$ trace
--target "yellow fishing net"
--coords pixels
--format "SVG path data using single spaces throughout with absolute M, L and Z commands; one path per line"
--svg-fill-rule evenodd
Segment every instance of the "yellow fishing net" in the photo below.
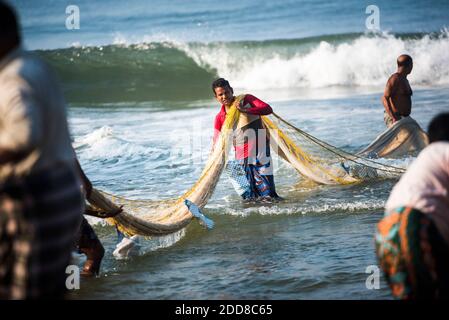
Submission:
M 150 236 L 158 236 L 173 233 L 183 228 L 192 220 L 193 216 L 184 202 L 187 198 L 201 209 L 206 205 L 214 190 L 226 163 L 232 141 L 232 130 L 239 118 L 240 113 L 236 106 L 244 96 L 238 96 L 235 100 L 233 105 L 228 113 L 219 138 L 213 150 L 208 159 L 200 177 L 194 185 L 185 193 L 177 199 L 157 201 L 145 200 L 130 200 L 100 191 L 94 189 L 90 200 L 91 210 L 102 210 L 109 211 L 116 210 L 119 205 L 123 205 L 123 212 L 112 218 L 108 218 L 107 221 L 115 226 L 122 232 L 129 236 L 135 235 Z
M 240 112 L 236 107 L 245 96 L 241 95 L 236 98 L 228 113 L 219 138 L 216 143 L 197 182 L 186 192 L 177 199 L 156 201 L 144 200 L 130 200 L 100 191 L 94 189 L 90 201 L 91 210 L 108 211 L 116 209 L 118 205 L 123 205 L 123 212 L 112 218 L 107 218 L 108 222 L 115 226 L 122 232 L 129 236 L 138 235 L 150 237 L 170 234 L 180 230 L 189 224 L 193 217 L 185 203 L 186 198 L 194 203 L 198 208 L 202 208 L 206 205 L 214 190 L 227 161 L 233 137 L 233 132 L 239 120 Z M 330 145 L 316 138 L 297 128 L 277 115 L 273 114 L 269 116 L 262 116 L 263 123 L 267 130 L 270 137 L 271 149 L 276 152 L 296 169 L 303 176 L 320 184 L 346 184 L 373 179 L 396 177 L 402 174 L 404 170 L 346 152 Z
M 305 132 L 273 113 L 272 115 L 262 117 L 263 123 L 269 131 L 271 148 L 280 155 L 287 161 L 303 176 L 318 183 L 325 184 L 347 184 L 381 178 L 391 178 L 400 176 L 404 171 L 404 169 L 392 166 L 367 158 L 346 152 L 327 143 Z

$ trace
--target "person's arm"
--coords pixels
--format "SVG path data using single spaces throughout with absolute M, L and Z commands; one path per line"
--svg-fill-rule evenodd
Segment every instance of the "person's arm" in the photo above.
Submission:
M 84 214 L 100 218 L 108 218 L 113 217 L 117 215 L 123 211 L 123 205 L 120 206 L 115 210 L 109 212 L 102 210 L 96 210 L 91 207 L 92 206 L 87 205 L 85 209 Z M 82 181 L 83 187 L 86 193 L 86 199 L 91 202 L 91 196 L 93 187 L 91 182 L 86 175 L 82 169 L 80 164 L 77 158 L 75 158 L 76 162 L 76 167 L 78 171 Z
M 391 98 L 397 89 L 398 81 L 397 77 L 394 74 L 387 82 L 382 100 L 385 110 L 389 116 L 394 120 L 392 121 L 396 121 L 398 120 L 396 115 L 397 111 L 395 107 Z
M 84 172 L 81 167 L 79 162 L 77 158 L 75 158 L 76 162 L 76 167 L 81 178 L 84 189 L 86 193 L 86 199 L 90 199 L 93 187 L 91 181 L 89 180 Z
M 214 130 L 213 143 L 212 150 L 213 150 L 218 139 L 221 133 L 221 129 L 223 124 L 222 118 L 219 113 L 215 118 L 214 125 Z
M 95 217 L 104 219 L 114 217 L 122 212 L 123 212 L 123 205 L 114 210 L 109 212 L 98 210 L 96 210 L 92 207 L 88 205 L 87 205 L 84 212 L 85 215 L 89 215 Z
M 0 121 L 1 125 L 0 136 L 0 164 L 19 162 L 36 149 L 43 138 L 43 124 L 42 117 L 39 106 L 35 98 L 32 90 L 28 83 L 21 79 L 9 79 L 2 84 L 0 102 Z
M 273 111 L 271 107 L 271 106 L 259 99 L 249 94 L 247 94 L 238 107 L 238 109 L 242 112 L 254 115 L 267 115 L 272 113 Z

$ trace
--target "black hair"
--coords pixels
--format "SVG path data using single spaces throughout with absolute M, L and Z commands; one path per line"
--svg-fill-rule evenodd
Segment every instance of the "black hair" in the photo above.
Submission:
M 13 8 L 4 1 L 0 0 L 0 38 L 4 39 L 11 40 L 18 43 L 20 42 L 20 36 L 17 16 Z
M 215 88 L 219 88 L 220 87 L 224 88 L 228 87 L 232 89 L 228 81 L 223 78 L 220 78 L 213 81 L 212 86 L 212 90 L 214 93 L 215 95 Z
M 405 55 L 401 55 L 397 60 L 397 63 L 398 67 L 410 67 L 413 63 L 413 58 L 412 60 L 411 56 L 404 54 Z M 405 59 L 401 59 L 402 56 Z
M 433 118 L 429 125 L 428 129 L 429 141 L 430 143 L 440 141 L 449 141 L 449 113 L 442 113 Z

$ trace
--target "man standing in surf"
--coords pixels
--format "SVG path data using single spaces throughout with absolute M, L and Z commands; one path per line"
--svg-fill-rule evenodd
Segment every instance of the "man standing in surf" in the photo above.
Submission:
M 240 186 L 235 188 L 244 200 L 264 200 L 279 199 L 275 189 L 272 160 L 270 154 L 269 138 L 263 125 L 261 116 L 270 114 L 274 111 L 268 104 L 250 94 L 246 94 L 241 100 L 237 107 L 241 113 L 234 134 L 235 161 L 230 161 L 227 166 L 228 171 L 236 184 Z M 213 141 L 214 145 L 219 137 L 223 125 L 226 119 L 226 116 L 236 99 L 232 88 L 227 80 L 220 78 L 211 83 L 215 98 L 221 105 L 221 109 L 215 118 L 214 129 L 214 137 Z M 246 177 L 246 181 L 242 181 L 242 176 Z
M 395 122 L 410 115 L 412 103 L 411 102 L 412 90 L 408 81 L 407 77 L 411 72 L 413 68 L 413 59 L 408 55 L 403 54 L 398 57 L 397 62 L 398 67 L 397 72 L 390 76 L 387 82 L 382 100 L 385 109 L 384 116 L 384 120 L 388 128 L 394 125 Z

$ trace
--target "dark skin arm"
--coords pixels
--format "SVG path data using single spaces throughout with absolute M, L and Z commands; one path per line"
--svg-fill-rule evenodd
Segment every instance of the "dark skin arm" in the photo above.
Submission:
M 382 100 L 385 110 L 390 117 L 395 121 L 397 121 L 398 120 L 395 114 L 396 113 L 398 112 L 391 98 L 395 93 L 397 89 L 398 85 L 398 78 L 396 74 L 390 77 L 387 82 Z
M 92 190 L 92 184 L 85 174 L 81 167 L 79 162 L 77 158 L 76 161 L 76 167 L 81 178 L 84 189 L 85 189 L 86 195 L 87 200 L 89 200 L 91 196 Z
M 100 211 L 96 210 L 89 206 L 87 206 L 84 213 L 85 214 L 100 218 L 108 218 L 113 217 L 122 212 L 123 210 L 123 206 L 120 206 L 117 210 L 110 212 Z M 83 170 L 82 169 L 78 160 L 77 158 L 76 161 L 76 166 L 81 178 L 83 186 L 86 192 L 86 198 L 89 202 L 91 196 L 93 187 L 91 182 L 87 177 Z
M 84 214 L 92 216 L 99 218 L 110 218 L 115 216 L 123 211 L 123 206 L 120 206 L 117 210 L 109 212 L 103 211 L 99 211 L 89 206 L 86 206 L 86 208 L 84 212 Z

